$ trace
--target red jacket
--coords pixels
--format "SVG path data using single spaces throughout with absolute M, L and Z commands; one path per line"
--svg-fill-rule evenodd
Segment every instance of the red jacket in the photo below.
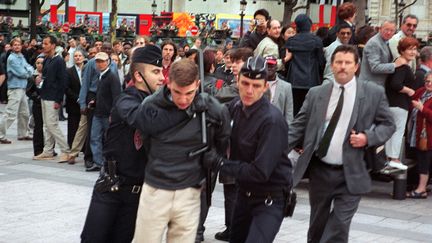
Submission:
M 432 97 L 423 104 L 423 110 L 418 112 L 417 114 L 416 125 L 416 144 L 418 144 L 418 142 L 423 126 L 423 120 L 425 117 L 426 121 L 426 128 L 427 136 L 428 144 L 427 142 L 428 148 L 428 150 L 432 150 Z M 417 100 L 421 98 L 421 96 L 425 93 L 426 89 L 427 88 L 423 87 L 418 89 L 412 97 L 413 100 Z

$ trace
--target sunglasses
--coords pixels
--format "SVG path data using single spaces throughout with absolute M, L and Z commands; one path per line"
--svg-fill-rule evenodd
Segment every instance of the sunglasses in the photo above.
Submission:
M 338 34 L 343 35 L 347 35 L 348 36 L 352 34 L 351 32 L 341 32 Z
M 407 27 L 412 28 L 410 27 L 417 28 L 417 24 L 415 24 L 407 23 L 407 25 L 406 23 Z

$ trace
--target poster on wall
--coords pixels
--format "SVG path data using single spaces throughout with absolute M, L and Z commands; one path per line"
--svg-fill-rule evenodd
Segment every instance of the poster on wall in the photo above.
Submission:
M 235 38 L 239 38 L 240 36 L 240 28 L 241 24 L 240 20 L 240 16 L 235 14 L 217 14 L 216 17 L 216 28 L 221 29 L 223 25 L 227 25 L 232 31 L 233 32 L 231 37 Z M 250 15 L 246 15 L 243 19 L 243 35 L 247 32 L 249 28 L 250 22 L 253 18 L 254 17 Z
M 136 32 L 136 28 L 137 16 L 135 15 L 127 15 L 119 14 L 117 18 L 117 25 L 116 27 L 117 29 L 122 28 L 129 30 L 133 32 Z
M 77 27 L 84 26 L 89 29 L 89 32 L 96 31 L 100 33 L 102 33 L 103 26 L 102 19 L 102 13 L 98 12 L 76 12 L 76 25 Z

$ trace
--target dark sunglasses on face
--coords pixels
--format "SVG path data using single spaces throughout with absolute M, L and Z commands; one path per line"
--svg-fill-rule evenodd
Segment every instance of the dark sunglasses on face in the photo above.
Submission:
M 407 25 L 406 23 L 407 27 L 412 28 L 410 27 L 417 28 L 417 24 L 415 24 L 407 23 Z

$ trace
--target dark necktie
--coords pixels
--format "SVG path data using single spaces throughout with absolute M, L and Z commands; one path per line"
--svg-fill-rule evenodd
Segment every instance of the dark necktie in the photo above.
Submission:
M 389 42 L 386 42 L 387 47 L 389 52 L 389 63 L 392 63 L 394 60 L 391 50 L 389 44 Z
M 330 143 L 334 133 L 342 111 L 344 96 L 344 87 L 340 85 L 341 92 L 337 105 L 328 125 L 326 130 L 322 138 L 319 146 L 316 153 L 319 158 L 321 158 L 325 157 L 328 151 Z

